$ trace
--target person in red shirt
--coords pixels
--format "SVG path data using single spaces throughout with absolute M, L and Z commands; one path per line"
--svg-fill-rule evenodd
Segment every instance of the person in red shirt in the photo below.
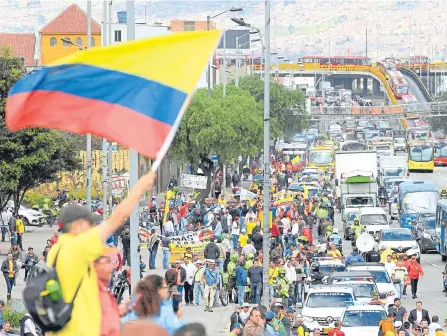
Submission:
M 407 267 L 408 275 L 410 279 L 411 285 L 412 297 L 413 299 L 417 298 L 417 290 L 418 282 L 420 277 L 423 277 L 424 273 L 421 266 L 417 261 L 416 255 L 413 255 Z
M 313 239 L 312 232 L 308 224 L 306 224 L 306 225 L 303 229 L 301 233 L 301 235 L 307 237 L 309 244 L 311 244 L 313 243 Z
M 345 336 L 345 333 L 339 329 L 341 329 L 341 323 L 340 321 L 336 321 L 333 329 L 329 330 L 328 335 L 329 336 Z
M 270 230 L 271 235 L 274 239 L 275 237 L 276 242 L 279 243 L 279 239 L 280 233 L 278 222 L 280 220 L 276 219 L 275 219 L 272 224 L 272 228 Z

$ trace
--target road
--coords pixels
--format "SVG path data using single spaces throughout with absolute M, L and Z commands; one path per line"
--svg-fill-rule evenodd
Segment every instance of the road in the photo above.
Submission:
M 445 265 L 438 254 L 423 254 L 421 262 L 426 275 L 419 282 L 418 300 L 422 301 L 425 309 L 429 311 L 430 315 L 439 315 L 442 321 L 446 313 L 446 299 L 442 292 L 442 272 Z M 227 307 L 217 307 L 213 313 L 203 313 L 203 304 L 197 307 L 193 306 L 184 306 L 184 317 L 187 322 L 199 322 L 206 326 L 209 335 L 224 335 L 228 333 L 229 318 L 234 309 L 234 304 Z M 24 237 L 24 247 L 33 246 L 36 253 L 41 253 L 44 248 L 46 240 L 50 237 L 55 230 L 47 227 L 41 228 L 28 228 L 33 232 L 27 232 Z M 410 179 L 430 179 L 436 182 L 440 188 L 447 188 L 447 168 L 436 168 L 434 174 L 411 174 Z M 13 299 L 21 299 L 22 292 L 25 286 L 23 280 L 24 271 L 22 269 L 17 280 L 17 285 L 13 290 L 12 295 Z M 157 269 L 150 272 L 163 276 L 164 272 L 161 268 L 161 253 L 157 254 Z M 415 307 L 415 300 L 410 298 L 403 299 L 403 306 L 410 310 Z M 346 256 L 352 251 L 350 242 L 344 242 L 343 248 Z M 337 212 L 335 218 L 335 226 L 339 228 L 340 232 L 342 227 L 339 213 Z M 0 287 L 0 299 L 6 299 L 6 284 Z M 7 249 L 9 243 L 0 243 L 0 251 L 3 252 Z M 148 254 L 146 250 L 142 251 L 144 260 L 148 260 Z M 244 183 L 243 187 L 248 187 Z M 146 271 L 145 275 L 150 274 Z

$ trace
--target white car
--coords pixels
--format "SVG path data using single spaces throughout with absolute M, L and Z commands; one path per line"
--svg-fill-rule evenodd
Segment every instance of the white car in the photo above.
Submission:
M 390 247 L 392 251 L 397 253 L 399 258 L 404 252 L 410 257 L 416 255 L 419 263 L 420 261 L 421 253 L 419 244 L 417 243 L 416 239 L 410 229 L 406 228 L 389 228 L 381 232 L 378 237 L 378 244 L 386 247 Z
M 373 276 L 378 289 L 380 294 L 387 294 L 387 305 L 391 305 L 394 304 L 394 299 L 396 296 L 396 288 L 388 273 L 383 264 L 379 263 L 355 263 L 348 266 L 346 271 L 365 271 L 370 272 Z
M 39 211 L 21 206 L 20 207 L 18 213 L 18 214 L 23 216 L 24 218 L 24 225 L 26 226 L 30 225 L 35 226 L 39 226 L 39 227 L 43 226 L 46 222 L 46 215 Z M 12 213 L 14 206 L 14 202 L 10 201 L 7 204 L 6 210 L 4 211 L 9 212 L 9 218 Z M 2 213 L 2 217 L 3 219 L 3 215 Z
M 347 306 L 355 301 L 355 295 L 353 289 L 348 287 L 330 286 L 316 286 L 310 288 L 305 302 L 302 309 L 302 314 L 306 327 L 312 330 L 318 327 L 326 335 L 335 320 L 339 320 Z
M 367 207 L 363 208 L 360 208 L 359 213 L 359 220 L 361 225 L 363 226 L 364 230 L 374 237 L 377 237 L 378 233 L 383 230 L 389 228 L 389 224 L 387 216 L 385 211 L 380 207 Z
M 356 301 L 364 303 L 370 303 L 375 293 L 379 293 L 378 287 L 374 281 L 370 281 L 360 280 L 361 281 L 353 280 L 347 281 L 341 281 L 333 282 L 330 286 L 340 286 L 349 287 L 353 288 L 356 299 Z
M 387 314 L 386 310 L 380 305 L 365 305 L 359 306 L 353 305 L 355 306 L 348 306 L 343 313 L 341 320 L 342 326 L 341 331 L 343 331 L 346 336 L 377 336 L 379 329 L 379 322 L 386 318 Z
M 390 216 L 391 220 L 398 220 L 399 216 L 398 207 L 398 199 L 397 194 L 394 194 L 392 197 L 389 207 Z

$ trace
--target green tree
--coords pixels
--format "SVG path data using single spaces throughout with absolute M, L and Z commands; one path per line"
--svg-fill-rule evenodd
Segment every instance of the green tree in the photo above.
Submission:
M 253 155 L 259 151 L 262 145 L 262 117 L 258 105 L 248 92 L 237 88 L 232 85 L 227 85 L 227 96 L 223 97 L 221 85 L 214 88 L 210 98 L 205 88 L 197 90 L 183 118 L 170 151 L 171 157 L 180 162 L 195 164 L 201 156 L 207 157 L 213 154 L 218 154 L 222 163 L 227 163 L 241 155 Z
M 75 170 L 80 168 L 80 161 L 75 150 L 75 144 L 57 131 L 45 129 L 30 128 L 15 132 L 11 132 L 7 129 L 5 121 L 5 106 L 8 93 L 13 84 L 24 75 L 24 68 L 19 59 L 11 56 L 9 50 L 5 49 L 0 57 L 0 212 L 4 208 L 7 202 L 12 198 L 17 212 L 26 191 L 43 183 L 50 182 L 56 178 L 58 172 Z
M 305 114 L 305 99 L 302 90 L 290 90 L 272 80 L 270 82 L 270 106 L 271 136 L 275 139 L 282 138 L 286 141 L 307 127 L 307 120 Z M 240 88 L 249 92 L 263 108 L 264 100 L 264 81 L 257 74 L 240 78 L 239 85 Z

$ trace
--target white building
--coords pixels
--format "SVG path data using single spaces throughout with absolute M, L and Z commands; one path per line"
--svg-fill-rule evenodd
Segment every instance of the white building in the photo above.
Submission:
M 135 40 L 170 34 L 169 27 L 160 25 L 152 25 L 144 23 L 136 23 L 135 28 Z M 112 23 L 110 30 L 107 26 L 107 34 L 111 29 L 111 44 L 127 41 L 127 23 Z M 104 37 L 103 29 L 105 28 L 101 24 L 101 33 Z

